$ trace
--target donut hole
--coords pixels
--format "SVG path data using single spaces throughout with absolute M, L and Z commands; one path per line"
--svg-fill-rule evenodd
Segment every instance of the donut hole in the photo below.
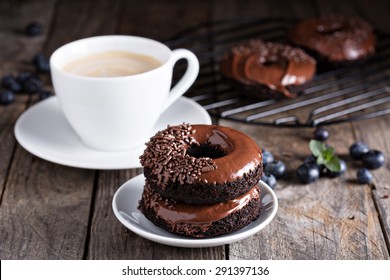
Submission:
M 207 157 L 208 158 L 215 159 L 220 158 L 227 155 L 227 153 L 222 147 L 218 145 L 206 144 L 202 144 L 198 145 L 193 145 L 188 148 L 187 153 L 189 155 L 192 157 L 199 158 Z
M 322 35 L 332 35 L 338 32 L 341 32 L 342 30 L 341 26 L 337 25 L 333 26 L 321 26 L 321 25 L 317 27 L 317 32 L 321 34 Z
M 288 64 L 288 61 L 282 58 L 278 58 L 280 59 L 275 59 L 267 60 L 261 64 L 265 67 L 277 67 L 286 68 Z

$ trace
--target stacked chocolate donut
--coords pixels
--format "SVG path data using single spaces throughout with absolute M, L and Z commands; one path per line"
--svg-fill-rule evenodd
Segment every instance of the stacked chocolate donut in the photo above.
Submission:
M 140 158 L 146 179 L 143 193 L 139 205 L 140 211 L 155 225 L 176 234 L 202 238 L 215 236 L 228 233 L 242 228 L 249 224 L 259 216 L 261 210 L 259 182 L 262 174 L 262 153 L 256 143 L 248 136 L 236 130 L 226 127 L 211 125 L 195 125 L 184 124 L 176 126 L 169 126 L 152 137 L 148 143 L 144 153 Z

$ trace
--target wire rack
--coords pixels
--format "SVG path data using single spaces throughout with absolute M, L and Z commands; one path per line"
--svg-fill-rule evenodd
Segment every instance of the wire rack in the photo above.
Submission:
M 221 76 L 219 72 L 219 65 L 221 58 L 226 51 L 239 42 L 254 38 L 260 38 L 267 41 L 286 43 L 286 34 L 295 21 L 290 19 L 246 19 L 244 20 L 231 20 L 205 23 L 189 29 L 166 42 L 172 49 L 183 47 L 192 50 L 197 56 L 200 62 L 200 71 L 197 81 L 186 95 L 201 104 L 212 116 L 225 119 L 259 125 L 288 126 L 315 126 L 335 124 L 372 118 L 390 114 L 390 35 L 376 31 L 377 43 L 376 53 L 374 57 L 362 64 L 334 69 L 317 73 L 313 80 L 305 84 L 299 91 L 299 97 L 292 99 L 283 99 L 257 100 L 244 94 Z M 185 64 L 179 64 L 175 73 L 180 76 L 185 68 Z

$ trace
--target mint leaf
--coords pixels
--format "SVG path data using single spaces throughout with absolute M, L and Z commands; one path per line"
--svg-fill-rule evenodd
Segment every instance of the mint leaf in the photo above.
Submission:
M 324 164 L 325 165 L 327 161 L 322 155 L 319 155 L 317 158 L 317 164 L 320 165 Z
M 322 155 L 325 159 L 325 160 L 329 161 L 330 160 L 334 157 L 335 149 L 332 147 L 328 146 L 322 153 Z
M 341 166 L 339 158 L 335 156 L 332 157 L 323 164 L 327 167 L 326 168 L 333 172 L 340 172 L 341 170 Z
M 323 143 L 319 141 L 315 140 L 311 140 L 309 144 L 309 147 L 312 153 L 315 157 L 318 157 L 323 154 L 323 153 L 326 149 L 326 145 Z
M 324 143 L 320 141 L 315 140 L 311 140 L 309 144 L 309 147 L 312 153 L 317 159 L 317 164 L 321 165 L 325 165 L 326 168 L 333 172 L 337 172 L 341 171 L 341 167 L 340 160 L 335 154 L 335 150 L 333 147 L 329 146 Z

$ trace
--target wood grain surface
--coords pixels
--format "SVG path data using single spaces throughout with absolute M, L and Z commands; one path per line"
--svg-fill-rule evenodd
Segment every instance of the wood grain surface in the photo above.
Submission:
M 390 155 L 390 116 L 352 123 L 329 126 L 330 138 L 328 142 L 336 148 L 338 154 L 347 161 L 348 168 L 347 173 L 336 179 L 322 179 L 309 185 L 299 184 L 294 175 L 294 171 L 309 153 L 308 143 L 313 134 L 313 128 L 280 128 L 250 125 L 224 120 L 213 119 L 215 123 L 238 129 L 250 135 L 260 146 L 272 151 L 276 158 L 284 161 L 288 168 L 288 176 L 279 181 L 275 191 L 279 201 L 279 210 L 274 220 L 264 229 L 250 238 L 225 246 L 197 249 L 180 248 L 162 245 L 145 239 L 126 229 L 114 216 L 111 205 L 114 193 L 124 182 L 141 173 L 143 169 L 111 170 L 91 170 L 68 167 L 48 162 L 29 153 L 16 142 L 13 132 L 14 125 L 20 114 L 37 101 L 36 95 L 18 94 L 14 103 L 7 106 L 0 106 L 0 259 L 232 259 L 390 259 L 390 162 L 380 169 L 373 172 L 374 178 L 372 185 L 359 185 L 356 181 L 356 171 L 360 166 L 349 159 L 348 147 L 355 141 L 365 141 L 372 147 Z M 298 18 L 330 13 L 339 13 L 363 16 L 383 31 L 390 32 L 390 2 L 357 0 L 339 1 L 282 0 L 250 1 L 227 0 L 199 1 L 125 1 L 99 0 L 95 1 L 57 0 L 19 1 L 3 0 L 0 4 L 0 76 L 33 70 L 32 59 L 37 52 L 42 51 L 49 56 L 55 49 L 68 42 L 85 37 L 109 34 L 128 34 L 150 37 L 163 42 L 184 30 L 204 22 L 235 18 L 271 18 L 275 17 Z M 34 21 L 41 23 L 45 34 L 32 38 L 24 34 L 25 25 Z M 51 88 L 49 77 L 43 75 L 47 88 Z

